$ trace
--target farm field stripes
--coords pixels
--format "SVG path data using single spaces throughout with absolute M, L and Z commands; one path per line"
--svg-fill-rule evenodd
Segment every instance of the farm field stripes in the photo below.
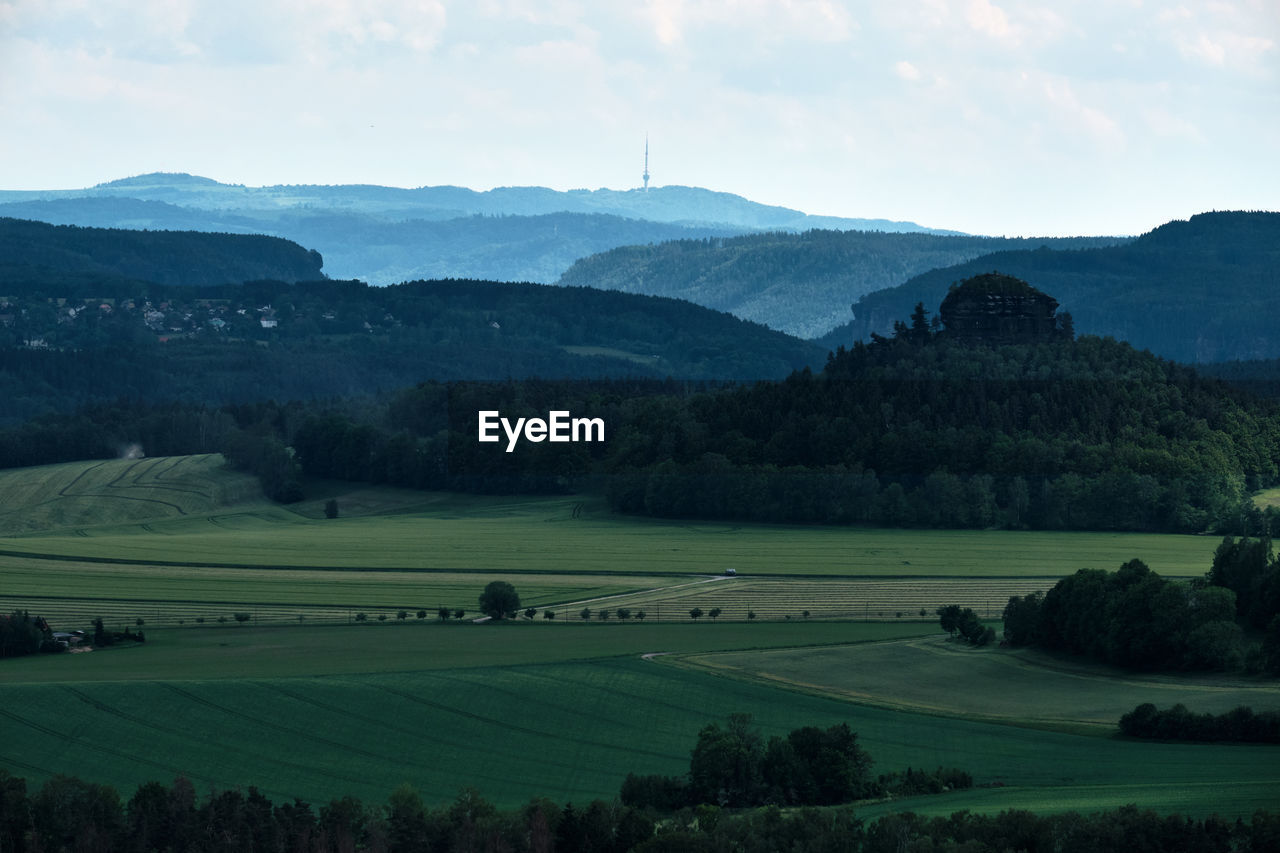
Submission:
M 152 624 L 173 624 L 198 617 L 213 618 L 239 610 L 254 610 L 258 618 L 296 620 L 298 615 L 347 619 L 345 609 L 368 611 L 371 617 L 404 609 L 413 612 L 445 606 L 474 613 L 480 592 L 488 580 L 505 578 L 504 574 L 450 573 L 249 570 L 139 565 L 134 566 L 0 557 L 0 613 L 23 608 L 35 614 L 80 620 L 110 613 L 132 620 L 139 615 Z M 522 579 L 518 588 L 524 605 L 540 608 L 569 600 L 594 599 L 671 585 L 670 577 L 563 575 L 544 574 Z
M 1255 749 L 1133 742 L 1062 734 L 887 711 L 630 658 L 582 662 L 312 678 L 97 683 L 74 688 L 59 684 L 6 686 L 8 712 L 0 717 L 0 766 L 38 767 L 116 784 L 127 795 L 141 781 L 185 773 L 201 787 L 259 786 L 270 798 L 325 801 L 341 792 L 380 802 L 401 781 L 415 785 L 429 802 L 446 803 L 466 784 L 502 805 L 515 806 L 540 793 L 562 802 L 615 797 L 625 773 L 682 773 L 694 738 L 701 726 L 735 711 L 751 712 L 767 737 L 801 725 L 849 723 L 876 761 L 875 772 L 944 765 L 966 767 L 982 782 L 1010 786 L 974 792 L 984 811 L 1005 808 L 1004 790 L 1015 803 L 1032 796 L 1051 801 L 1059 790 L 1072 797 L 1126 794 L 1125 802 L 1161 803 L 1175 786 L 1199 786 L 1196 809 L 1247 815 L 1259 798 L 1280 794 L 1280 747 Z M 150 764 L 120 760 L 120 753 L 155 756 Z M 263 761 L 262 755 L 281 755 L 285 761 Z
M 794 580 L 735 577 L 710 584 L 675 586 L 621 595 L 599 605 L 605 607 L 644 608 L 649 618 L 687 620 L 690 608 L 697 607 L 705 613 L 714 608 L 721 609 L 720 620 L 745 620 L 750 612 L 760 619 L 852 619 L 861 620 L 926 619 L 933 621 L 936 608 L 944 604 L 957 604 L 974 609 L 982 618 L 999 618 L 1010 596 L 1049 590 L 1055 579 L 1042 578 L 960 579 L 939 578 Z
M 347 622 L 357 610 L 373 619 L 426 610 L 433 619 L 439 606 L 475 613 L 478 594 L 488 577 L 473 575 L 428 575 L 390 572 L 348 573 L 268 572 L 150 567 L 146 573 L 117 567 L 59 571 L 57 565 L 50 571 L 25 570 L 7 573 L 13 594 L 0 595 L 0 613 L 22 608 L 55 624 L 82 627 L 98 615 L 120 627 L 142 617 L 151 626 L 213 622 L 247 610 L 258 624 L 314 620 Z M 925 578 L 896 580 L 703 578 L 677 581 L 670 577 L 542 575 L 518 581 L 522 605 L 554 611 L 560 620 L 578 620 L 584 608 L 596 619 L 606 612 L 616 619 L 619 607 L 645 613 L 646 621 L 689 622 L 691 609 L 720 609 L 722 621 L 755 619 L 933 620 L 936 608 L 944 603 L 971 607 L 984 618 L 999 618 L 1009 597 L 1051 587 L 1047 578 L 974 579 Z M 19 594 L 44 589 L 48 595 Z M 95 597 L 84 594 L 91 589 L 105 594 Z

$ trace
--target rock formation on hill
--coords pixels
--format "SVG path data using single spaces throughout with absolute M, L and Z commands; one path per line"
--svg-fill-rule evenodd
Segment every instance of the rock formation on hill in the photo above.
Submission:
M 1057 300 L 1015 277 L 992 272 L 970 278 L 952 287 L 940 306 L 939 314 L 947 336 L 955 339 L 979 341 L 994 344 L 1024 343 L 1051 339 L 1062 334 L 1055 313 L 1059 304 Z

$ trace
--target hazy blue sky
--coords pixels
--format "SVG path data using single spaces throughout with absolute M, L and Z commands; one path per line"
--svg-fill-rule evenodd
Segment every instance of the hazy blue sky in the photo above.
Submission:
M 640 185 L 646 132 L 650 138 L 652 183 L 702 186 L 820 214 L 894 218 L 988 234 L 1134 233 L 1208 209 L 1280 209 L 1280 0 L 1153 2 L 1149 0 L 902 0 L 842 3 L 831 0 L 548 0 L 0 0 L 0 189 L 79 187 L 147 171 L 185 171 L 237 184 L 348 183 L 622 189 Z

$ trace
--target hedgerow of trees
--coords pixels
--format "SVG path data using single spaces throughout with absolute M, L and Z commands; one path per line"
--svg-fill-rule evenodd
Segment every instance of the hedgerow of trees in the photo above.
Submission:
M 929 850 L 938 853 L 1003 853 L 1010 850 L 1054 850 L 1068 838 L 1072 850 L 1113 850 L 1121 838 L 1126 849 L 1182 853 L 1269 853 L 1280 847 L 1280 814 L 1258 810 L 1247 821 L 1162 815 L 1130 806 L 1084 815 L 1074 812 L 1043 816 L 1012 808 L 993 816 L 960 811 L 948 817 L 926 818 L 907 811 L 866 821 L 849 808 L 764 808 L 733 812 L 712 806 L 684 808 L 662 817 L 649 809 L 596 800 L 577 806 L 535 797 L 518 809 L 500 810 L 473 789 L 464 789 L 450 802 L 433 807 L 410 784 L 401 785 L 380 805 L 345 795 L 314 805 L 306 801 L 274 802 L 254 786 L 199 795 L 192 782 L 181 776 L 170 785 L 154 781 L 141 784 L 126 801 L 113 787 L 57 774 L 36 787 L 0 768 L 0 849 L 14 853 L 65 850 L 105 853 L 118 850 L 249 851 L 285 850 L 307 852 L 357 850 L 418 853 L 506 850 L 515 853 L 721 853 L 775 853 L 782 850 L 841 851 L 845 853 L 897 853 L 902 850 Z

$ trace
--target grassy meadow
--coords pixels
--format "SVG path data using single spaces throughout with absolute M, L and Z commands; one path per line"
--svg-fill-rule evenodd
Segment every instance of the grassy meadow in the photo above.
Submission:
M 0 472 L 0 609 L 21 607 L 69 629 L 101 614 L 113 628 L 144 619 L 149 642 L 84 653 L 0 660 L 0 765 L 35 782 L 59 772 L 116 785 L 127 797 L 138 782 L 187 775 L 200 791 L 256 785 L 275 800 L 325 801 L 349 793 L 377 802 L 406 780 L 438 804 L 469 784 L 500 805 L 515 806 L 538 794 L 573 802 L 615 796 L 626 773 L 683 773 L 698 729 L 733 712 L 751 712 L 767 736 L 805 725 L 851 724 L 876 761 L 876 772 L 949 765 L 970 771 L 984 788 L 869 808 L 868 814 L 900 806 L 922 811 L 1100 808 L 1132 802 L 1159 810 L 1244 815 L 1280 800 L 1280 748 L 1130 742 L 1104 734 L 1109 716 L 1151 696 L 1195 698 L 1195 686 L 1147 686 L 1102 670 L 1076 671 L 1027 656 L 965 653 L 940 646 L 931 613 L 941 603 L 959 603 L 996 617 L 1007 596 L 1044 588 L 1082 566 L 1112 568 L 1138 556 L 1164 575 L 1203 575 L 1218 541 L 1215 537 L 979 531 L 918 531 L 675 523 L 616 516 L 580 498 L 493 498 L 314 483 L 310 501 L 288 508 L 270 504 L 215 456 L 85 463 Z M 492 578 L 512 581 L 526 605 L 556 610 L 557 619 L 492 625 L 436 621 L 438 605 L 475 613 L 479 591 Z M 723 610 L 717 621 L 689 619 L 692 607 Z M 647 611 L 645 622 L 617 620 L 618 607 Z M 327 497 L 339 500 L 340 518 L 323 518 Z M 231 622 L 234 611 L 251 613 L 248 625 Z M 368 624 L 347 625 L 357 611 L 368 613 Z M 1254 692 L 1214 693 L 1217 702 Z
M 1113 734 L 1119 717 L 1145 701 L 1164 709 L 1180 702 L 1196 712 L 1221 714 L 1243 704 L 1257 711 L 1280 711 L 1280 687 L 1275 681 L 1220 675 L 1146 675 L 1058 658 L 1034 650 L 974 649 L 934 632 L 927 637 L 860 645 L 836 645 L 815 649 L 784 649 L 690 655 L 685 660 L 707 669 L 889 708 L 1087 733 Z M 939 684 L 962 683 L 963 689 L 939 690 Z
M 361 489 L 359 501 L 380 508 L 331 520 L 313 517 L 314 507 L 287 508 L 254 502 L 181 512 L 155 502 L 172 498 L 168 484 L 123 472 L 140 470 L 139 462 L 161 464 L 192 458 L 214 479 L 224 474 L 215 456 L 45 466 L 7 475 L 27 485 L 10 487 L 8 535 L 0 536 L 0 554 L 137 563 L 266 568 L 373 569 L 531 573 L 715 574 L 734 567 L 740 574 L 827 577 L 872 577 L 1059 578 L 1084 567 L 1112 568 L 1139 556 L 1161 574 L 1194 577 L 1206 572 L 1218 540 L 1214 537 L 1147 534 L 874 529 L 669 522 L 612 515 L 602 503 L 573 497 L 527 498 L 460 496 L 385 490 Z M 92 490 L 108 523 L 66 522 L 73 514 L 59 509 L 68 486 L 77 476 L 102 479 L 113 485 Z M 148 521 L 121 521 L 115 505 L 141 506 L 158 514 Z

